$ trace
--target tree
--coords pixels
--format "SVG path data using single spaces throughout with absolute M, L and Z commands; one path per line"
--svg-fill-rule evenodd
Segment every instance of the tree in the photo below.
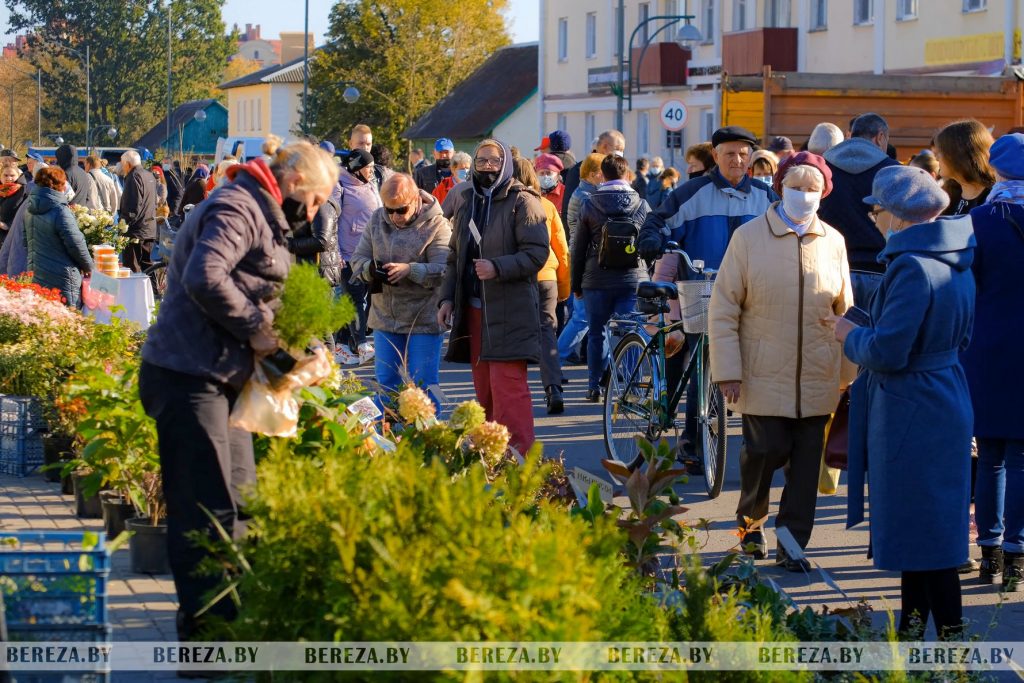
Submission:
M 344 141 L 353 125 L 364 121 L 373 127 L 375 140 L 395 149 L 402 132 L 423 113 L 436 104 L 495 51 L 510 42 L 503 15 L 508 0 L 475 0 L 471 2 L 438 2 L 434 0 L 341 0 L 332 8 L 327 46 L 312 58 L 309 115 L 311 131 L 320 137 Z M 357 87 L 362 96 L 354 105 L 344 102 L 343 93 L 348 84 Z
M 37 134 L 37 91 L 34 78 L 36 74 L 34 67 L 20 59 L 4 58 L 0 60 L 0 140 L 4 145 L 22 153 L 26 151 L 25 140 L 36 140 Z M 13 130 L 12 125 L 12 94 L 13 96 Z
M 172 106 L 194 99 L 213 96 L 222 70 L 229 55 L 235 51 L 236 35 L 226 35 L 221 10 L 224 0 L 107 0 L 4 0 L 11 13 L 11 30 L 31 33 L 25 59 L 43 70 L 44 116 L 68 140 L 85 143 L 85 74 L 84 57 L 87 45 L 90 53 L 91 96 L 90 117 L 93 126 L 109 123 L 121 130 L 120 142 L 130 144 L 165 116 L 167 101 L 167 17 L 170 9 L 172 61 Z

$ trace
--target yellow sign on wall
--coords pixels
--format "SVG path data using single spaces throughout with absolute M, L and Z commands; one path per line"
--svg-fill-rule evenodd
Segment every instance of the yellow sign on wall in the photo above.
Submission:
M 929 66 L 938 66 L 992 61 L 1004 57 L 1004 33 L 998 32 L 927 40 L 925 44 L 925 64 Z

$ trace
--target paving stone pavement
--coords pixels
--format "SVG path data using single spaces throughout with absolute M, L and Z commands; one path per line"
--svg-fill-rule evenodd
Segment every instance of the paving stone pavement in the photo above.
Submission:
M 817 572 L 807 576 L 787 573 L 764 561 L 758 570 L 788 592 L 798 605 L 842 607 L 864 599 L 873 607 L 878 624 L 886 618 L 886 611 L 899 609 L 899 577 L 897 573 L 876 571 L 866 558 L 867 532 L 865 525 L 852 530 L 845 529 L 845 474 L 836 496 L 819 496 L 814 534 L 807 553 L 809 558 L 828 572 L 846 594 L 846 598 L 828 585 Z M 601 405 L 585 402 L 586 376 L 584 367 L 566 369 L 570 382 L 565 388 L 566 414 L 548 417 L 544 410 L 542 389 L 535 367 L 530 372 L 537 435 L 549 457 L 562 456 L 568 468 L 577 466 L 609 479 L 599 462 L 606 457 L 601 426 Z M 174 641 L 176 600 L 171 576 L 141 576 L 130 572 L 127 548 L 115 553 L 109 587 L 109 614 L 115 640 L 144 641 Z M 80 520 L 74 516 L 74 498 L 61 495 L 58 487 L 37 474 L 21 479 L 0 475 L 0 528 L 7 530 L 102 530 L 101 520 Z M 683 518 L 711 520 L 711 532 L 702 540 L 704 560 L 710 563 L 724 556 L 736 544 L 734 514 L 739 492 L 738 467 L 739 438 L 731 429 L 724 491 L 717 499 L 709 500 L 698 477 L 678 489 L 684 504 L 690 508 Z M 1024 592 L 1003 599 L 991 586 L 980 586 L 972 576 L 962 581 L 965 616 L 971 621 L 971 632 L 986 641 L 1024 641 Z M 467 366 L 443 365 L 441 379 L 448 406 L 474 396 Z M 183 681 L 170 674 L 136 672 L 113 674 L 114 682 Z M 774 519 L 782 486 L 782 473 L 778 471 L 772 492 L 770 516 Z M 366 381 L 372 380 L 372 366 L 364 366 L 356 373 Z M 1011 674 L 999 680 L 1020 680 Z M 769 548 L 774 547 L 769 526 Z

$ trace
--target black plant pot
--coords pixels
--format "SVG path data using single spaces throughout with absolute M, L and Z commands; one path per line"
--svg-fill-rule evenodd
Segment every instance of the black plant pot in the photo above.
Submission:
M 65 436 L 47 436 L 43 438 L 44 456 L 44 467 L 43 474 L 47 481 L 56 483 L 61 481 L 61 467 L 48 467 L 55 464 L 56 465 L 65 459 L 66 454 L 70 452 L 72 445 L 72 439 Z
M 170 572 L 167 543 L 167 525 L 162 523 L 154 526 L 147 517 L 134 517 L 126 520 L 126 529 L 134 533 L 129 541 L 129 545 L 132 571 L 136 573 L 153 574 L 166 574 Z
M 82 481 L 85 476 L 78 474 L 72 474 L 71 477 L 76 506 L 76 516 L 80 518 L 98 518 L 102 517 L 102 507 L 98 494 L 93 496 L 87 497 L 82 493 Z
M 74 495 L 74 488 L 71 476 L 70 475 L 66 475 L 61 477 L 61 491 L 63 495 Z
M 102 504 L 102 515 L 107 536 L 110 541 L 125 530 L 125 522 L 136 515 L 134 507 L 130 501 L 112 491 L 100 493 Z

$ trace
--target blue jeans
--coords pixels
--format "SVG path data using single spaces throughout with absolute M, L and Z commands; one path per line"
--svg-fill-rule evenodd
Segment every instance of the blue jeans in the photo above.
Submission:
M 975 494 L 975 519 L 978 528 L 978 546 L 999 546 L 1001 540 L 1003 551 L 1024 553 L 1024 440 L 977 438 L 978 459 Z
M 439 385 L 439 368 L 443 337 L 439 334 L 407 334 L 391 333 L 375 330 L 374 334 L 375 360 L 375 373 L 378 386 L 378 401 L 384 400 L 380 396 L 394 393 L 410 382 L 425 388 L 440 413 L 441 403 L 431 388 Z
M 589 322 L 588 350 L 588 388 L 593 390 L 599 388 L 602 377 L 608 365 L 609 357 L 607 343 L 607 324 L 613 314 L 624 314 L 632 312 L 635 308 L 637 299 L 635 286 L 612 289 L 584 289 L 584 301 Z
M 588 325 L 586 308 L 581 300 L 577 300 L 574 295 L 570 295 L 566 305 L 571 309 L 571 316 L 566 322 L 563 329 L 558 338 L 557 343 L 559 357 L 562 363 L 568 362 L 570 356 L 579 355 L 579 346 L 587 332 Z

